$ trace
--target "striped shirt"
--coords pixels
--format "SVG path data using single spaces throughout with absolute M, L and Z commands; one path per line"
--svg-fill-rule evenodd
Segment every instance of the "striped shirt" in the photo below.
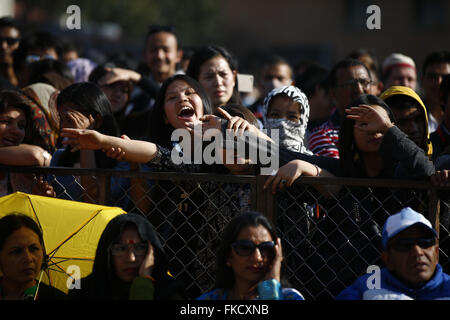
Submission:
M 338 141 L 339 139 L 339 115 L 336 110 L 330 117 L 330 119 L 315 129 L 310 135 L 308 139 L 308 147 L 315 155 L 331 157 L 339 159 Z

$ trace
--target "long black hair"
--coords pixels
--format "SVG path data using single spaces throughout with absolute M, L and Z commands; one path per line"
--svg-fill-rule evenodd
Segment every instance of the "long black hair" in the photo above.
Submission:
M 186 75 L 190 76 L 198 81 L 201 67 L 204 63 L 216 57 L 220 57 L 224 58 L 227 62 L 231 70 L 236 72 L 237 75 L 238 71 L 238 65 L 237 61 L 229 51 L 223 47 L 219 46 L 208 46 L 199 49 L 192 54 L 188 67 L 186 71 Z M 227 103 L 231 103 L 240 104 L 240 95 L 238 89 L 238 80 L 236 76 L 235 84 L 232 96 Z
M 231 289 L 235 283 L 234 273 L 231 267 L 227 266 L 226 262 L 232 250 L 231 246 L 238 236 L 241 231 L 242 230 L 247 227 L 252 226 L 256 227 L 261 225 L 268 230 L 273 240 L 276 241 L 277 237 L 275 229 L 266 217 L 261 213 L 253 211 L 249 211 L 244 213 L 240 214 L 233 218 L 223 231 L 222 239 L 217 252 L 216 261 L 216 272 L 215 287 L 220 288 Z
M 360 152 L 355 144 L 354 131 L 355 120 L 349 119 L 345 117 L 342 121 L 339 132 L 339 156 L 340 164 L 345 176 L 350 177 L 359 177 L 366 176 L 366 171 L 363 164 Z M 395 122 L 395 118 L 393 112 L 383 100 L 376 96 L 369 94 L 358 96 L 347 108 L 355 107 L 362 105 L 377 105 L 386 110 L 389 117 L 392 122 Z
M 211 114 L 212 109 L 210 99 L 200 84 L 194 79 L 188 76 L 180 74 L 177 74 L 164 81 L 157 96 L 151 115 L 150 122 L 149 140 L 152 142 L 167 148 L 172 148 L 171 136 L 173 131 L 176 129 L 171 125 L 165 123 L 165 108 L 164 110 L 166 92 L 170 84 L 171 84 L 175 81 L 180 80 L 185 82 L 192 87 L 202 100 L 204 114 Z
M 93 299 L 99 299 L 118 298 L 115 294 L 114 289 L 120 281 L 115 274 L 110 247 L 113 243 L 119 243 L 121 235 L 126 228 L 130 226 L 135 226 L 140 236 L 143 241 L 150 241 L 154 251 L 154 267 L 152 272 L 152 276 L 155 280 L 155 299 L 164 299 L 174 294 L 173 290 L 181 291 L 178 283 L 175 279 L 168 275 L 169 265 L 169 261 L 164 250 L 157 234 L 154 228 L 147 218 L 137 213 L 120 214 L 112 219 L 105 228 L 100 238 L 97 248 L 92 273 L 87 277 L 86 286 L 89 288 L 84 288 L 86 293 L 86 298 Z
M 110 103 L 107 97 L 103 92 L 98 85 L 90 82 L 81 82 L 70 85 L 59 93 L 57 100 L 58 108 L 66 103 L 70 103 L 72 107 L 87 117 L 91 116 L 94 118 L 99 115 L 102 120 L 101 124 L 97 131 L 106 135 L 119 137 L 120 133 L 119 127 L 112 113 Z M 73 153 L 70 151 L 70 147 L 66 147 L 66 148 L 60 159 L 58 165 L 63 166 L 73 166 L 73 164 L 79 160 L 79 152 Z M 115 166 L 116 162 L 114 159 L 108 158 L 101 150 L 96 150 L 95 153 L 96 163 L 98 168 L 111 168 Z

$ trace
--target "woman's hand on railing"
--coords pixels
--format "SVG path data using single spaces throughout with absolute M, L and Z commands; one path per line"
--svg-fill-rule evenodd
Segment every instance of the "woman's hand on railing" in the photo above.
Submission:
M 40 178 L 35 178 L 36 184 L 33 186 L 32 190 L 32 194 L 43 196 L 52 197 L 56 198 L 56 193 L 53 188 L 48 182 L 44 180 L 42 176 L 38 177 Z

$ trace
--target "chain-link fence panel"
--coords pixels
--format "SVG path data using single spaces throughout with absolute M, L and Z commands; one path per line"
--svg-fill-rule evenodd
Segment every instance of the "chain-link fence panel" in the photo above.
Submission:
M 99 170 L 56 168 L 8 168 L 13 171 L 37 177 L 42 176 L 52 185 L 58 198 L 118 206 L 129 212 L 139 213 L 147 217 L 157 230 L 170 261 L 170 272 L 185 284 L 189 298 L 193 299 L 214 287 L 216 250 L 220 242 L 223 229 L 234 216 L 249 210 L 261 211 L 274 223 L 282 240 L 284 258 L 283 277 L 293 287 L 299 290 L 308 299 L 332 299 L 344 288 L 365 272 L 370 264 L 382 266 L 380 259 L 381 229 L 387 217 L 407 206 L 425 214 L 435 225 L 439 225 L 440 239 L 440 261 L 446 272 L 450 272 L 449 198 L 450 188 L 435 188 L 426 182 L 363 179 L 301 178 L 291 187 L 274 195 L 268 190 L 262 189 L 267 176 L 245 176 Z

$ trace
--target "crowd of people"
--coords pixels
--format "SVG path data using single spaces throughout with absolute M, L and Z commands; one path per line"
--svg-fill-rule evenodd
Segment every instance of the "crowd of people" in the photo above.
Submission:
M 140 66 L 115 55 L 98 64 L 85 57 L 50 33 L 40 32 L 26 33 L 12 17 L 2 17 L 0 22 L 0 164 L 8 166 L 30 166 L 244 175 L 258 175 L 265 165 L 240 152 L 235 144 L 224 144 L 215 149 L 215 164 L 193 161 L 206 147 L 188 144 L 198 132 L 231 130 L 239 137 L 245 133 L 279 149 L 279 169 L 266 179 L 265 187 L 276 193 L 291 187 L 300 176 L 402 179 L 429 181 L 439 187 L 450 186 L 450 51 L 436 51 L 428 54 L 422 67 L 421 80 L 413 58 L 394 52 L 380 63 L 373 51 L 360 49 L 350 52 L 330 69 L 312 62 L 297 72 L 283 57 L 273 56 L 262 62 L 252 94 L 239 91 L 237 60 L 228 49 L 211 44 L 194 51 L 186 64 L 182 64 L 183 54 L 175 28 L 171 26 L 151 26 L 146 34 L 143 61 Z M 281 243 L 286 237 L 261 214 L 251 211 L 250 189 L 228 185 L 223 188 L 231 195 L 225 200 L 216 195 L 214 207 L 205 206 L 202 194 L 190 193 L 192 206 L 206 211 L 223 210 L 206 224 L 188 204 L 181 209 L 175 204 L 186 195 L 174 190 L 174 181 L 161 182 L 161 194 L 153 193 L 151 203 L 143 196 L 155 181 L 114 177 L 107 197 L 125 210 L 136 207 L 141 213 L 131 212 L 111 220 L 100 238 L 91 274 L 82 280 L 82 289 L 72 289 L 67 296 L 53 288 L 37 284 L 37 276 L 45 266 L 45 250 L 41 231 L 34 221 L 16 212 L 0 219 L 0 299 L 40 298 L 99 299 L 276 299 L 304 300 L 301 288 L 293 288 L 283 276 L 284 257 Z M 361 248 L 371 240 L 383 255 L 361 249 L 359 253 L 367 261 L 382 260 L 386 267 L 382 272 L 381 287 L 367 293 L 366 278 L 356 279 L 351 272 L 344 275 L 346 283 L 357 282 L 335 296 L 339 299 L 421 299 L 450 298 L 450 279 L 438 262 L 439 241 L 436 230 L 423 215 L 425 208 L 384 204 L 391 217 L 375 215 L 373 204 L 364 203 L 353 225 L 327 237 L 345 254 L 348 247 Z M 40 176 L 3 170 L 0 174 L 0 197 L 17 191 L 92 203 L 100 202 L 100 187 L 92 176 Z M 355 208 L 354 199 L 346 199 L 341 188 L 334 186 L 314 186 L 320 194 L 342 196 L 342 209 Z M 174 227 L 183 223 L 186 216 L 193 228 L 173 240 Z M 184 286 L 196 276 L 202 291 L 187 291 Z M 215 279 L 201 278 L 206 265 L 216 271 Z M 156 202 L 163 216 L 148 214 Z M 367 266 L 358 261 L 355 273 L 362 274 Z M 213 235 L 221 234 L 221 242 L 214 242 Z M 177 258 L 172 266 L 168 262 L 173 254 Z M 185 132 L 174 141 L 174 132 Z M 411 193 L 399 195 L 411 199 Z

